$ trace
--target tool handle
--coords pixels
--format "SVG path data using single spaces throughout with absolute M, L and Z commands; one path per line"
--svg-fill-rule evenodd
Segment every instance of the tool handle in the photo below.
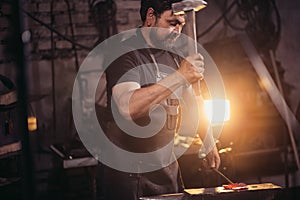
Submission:
M 192 84 L 192 86 L 195 96 L 201 96 L 201 89 L 200 80 L 196 81 L 198 82 Z
M 193 55 L 197 53 L 198 52 L 197 48 L 197 44 L 196 25 L 196 19 L 195 12 L 193 9 L 185 12 L 186 16 L 186 21 L 189 22 L 185 24 L 186 35 L 190 37 L 191 39 L 190 38 L 187 42 L 188 53 L 189 55 Z M 193 84 L 192 85 L 194 92 L 195 95 L 197 96 L 201 96 L 201 94 L 200 79 L 199 81 Z
M 215 168 L 210 168 L 221 176 L 227 181 L 229 182 L 227 183 L 233 184 L 235 183 L 231 180 L 221 172 L 217 169 Z

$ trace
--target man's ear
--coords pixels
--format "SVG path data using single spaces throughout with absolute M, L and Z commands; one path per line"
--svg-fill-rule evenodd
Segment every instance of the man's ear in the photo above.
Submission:
M 154 26 L 156 18 L 156 16 L 154 14 L 154 10 L 151 6 L 147 11 L 146 18 L 146 26 L 149 27 Z

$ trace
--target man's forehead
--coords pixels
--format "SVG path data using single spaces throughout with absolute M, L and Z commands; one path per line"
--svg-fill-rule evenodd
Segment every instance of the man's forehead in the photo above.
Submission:
M 166 12 L 165 10 L 161 16 L 164 16 L 165 18 L 172 19 L 184 19 L 184 15 L 182 14 L 178 15 L 174 15 L 173 11 L 171 10 L 166 10 Z

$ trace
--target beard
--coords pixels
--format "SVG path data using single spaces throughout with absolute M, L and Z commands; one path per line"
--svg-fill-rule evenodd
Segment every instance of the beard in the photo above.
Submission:
M 155 47 L 163 49 L 170 49 L 174 47 L 176 41 L 179 36 L 179 33 L 171 32 L 173 33 L 167 34 L 164 38 L 160 38 L 158 35 L 158 28 L 152 28 L 150 32 L 150 37 L 151 41 Z

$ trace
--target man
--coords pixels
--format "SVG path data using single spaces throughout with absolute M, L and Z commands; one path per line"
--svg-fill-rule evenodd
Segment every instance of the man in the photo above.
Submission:
M 203 78 L 204 66 L 203 57 L 199 54 L 193 55 L 184 59 L 178 54 L 174 53 L 173 45 L 180 34 L 185 22 L 184 15 L 174 15 L 171 9 L 171 4 L 181 0 L 141 0 L 141 6 L 140 13 L 143 24 L 132 37 L 122 42 L 121 47 L 130 50 L 113 62 L 106 70 L 109 117 L 106 134 L 110 141 L 123 150 L 140 154 L 152 152 L 161 152 L 150 158 L 132 163 L 132 169 L 123 172 L 105 165 L 103 176 L 104 195 L 106 200 L 135 200 L 142 196 L 148 196 L 169 193 L 175 193 L 183 190 L 183 185 L 178 168 L 178 162 L 174 161 L 172 144 L 175 134 L 184 124 L 185 119 L 178 119 L 178 109 L 183 114 L 186 106 L 181 105 L 180 96 L 191 96 L 191 84 L 196 83 Z M 207 156 L 210 166 L 218 168 L 220 164 L 220 159 L 216 148 L 213 148 Z M 118 157 L 118 152 L 110 152 L 110 156 L 121 164 L 126 162 L 126 158 Z M 137 49 L 137 44 L 143 44 L 144 48 Z M 203 131 L 208 127 L 201 127 Z

